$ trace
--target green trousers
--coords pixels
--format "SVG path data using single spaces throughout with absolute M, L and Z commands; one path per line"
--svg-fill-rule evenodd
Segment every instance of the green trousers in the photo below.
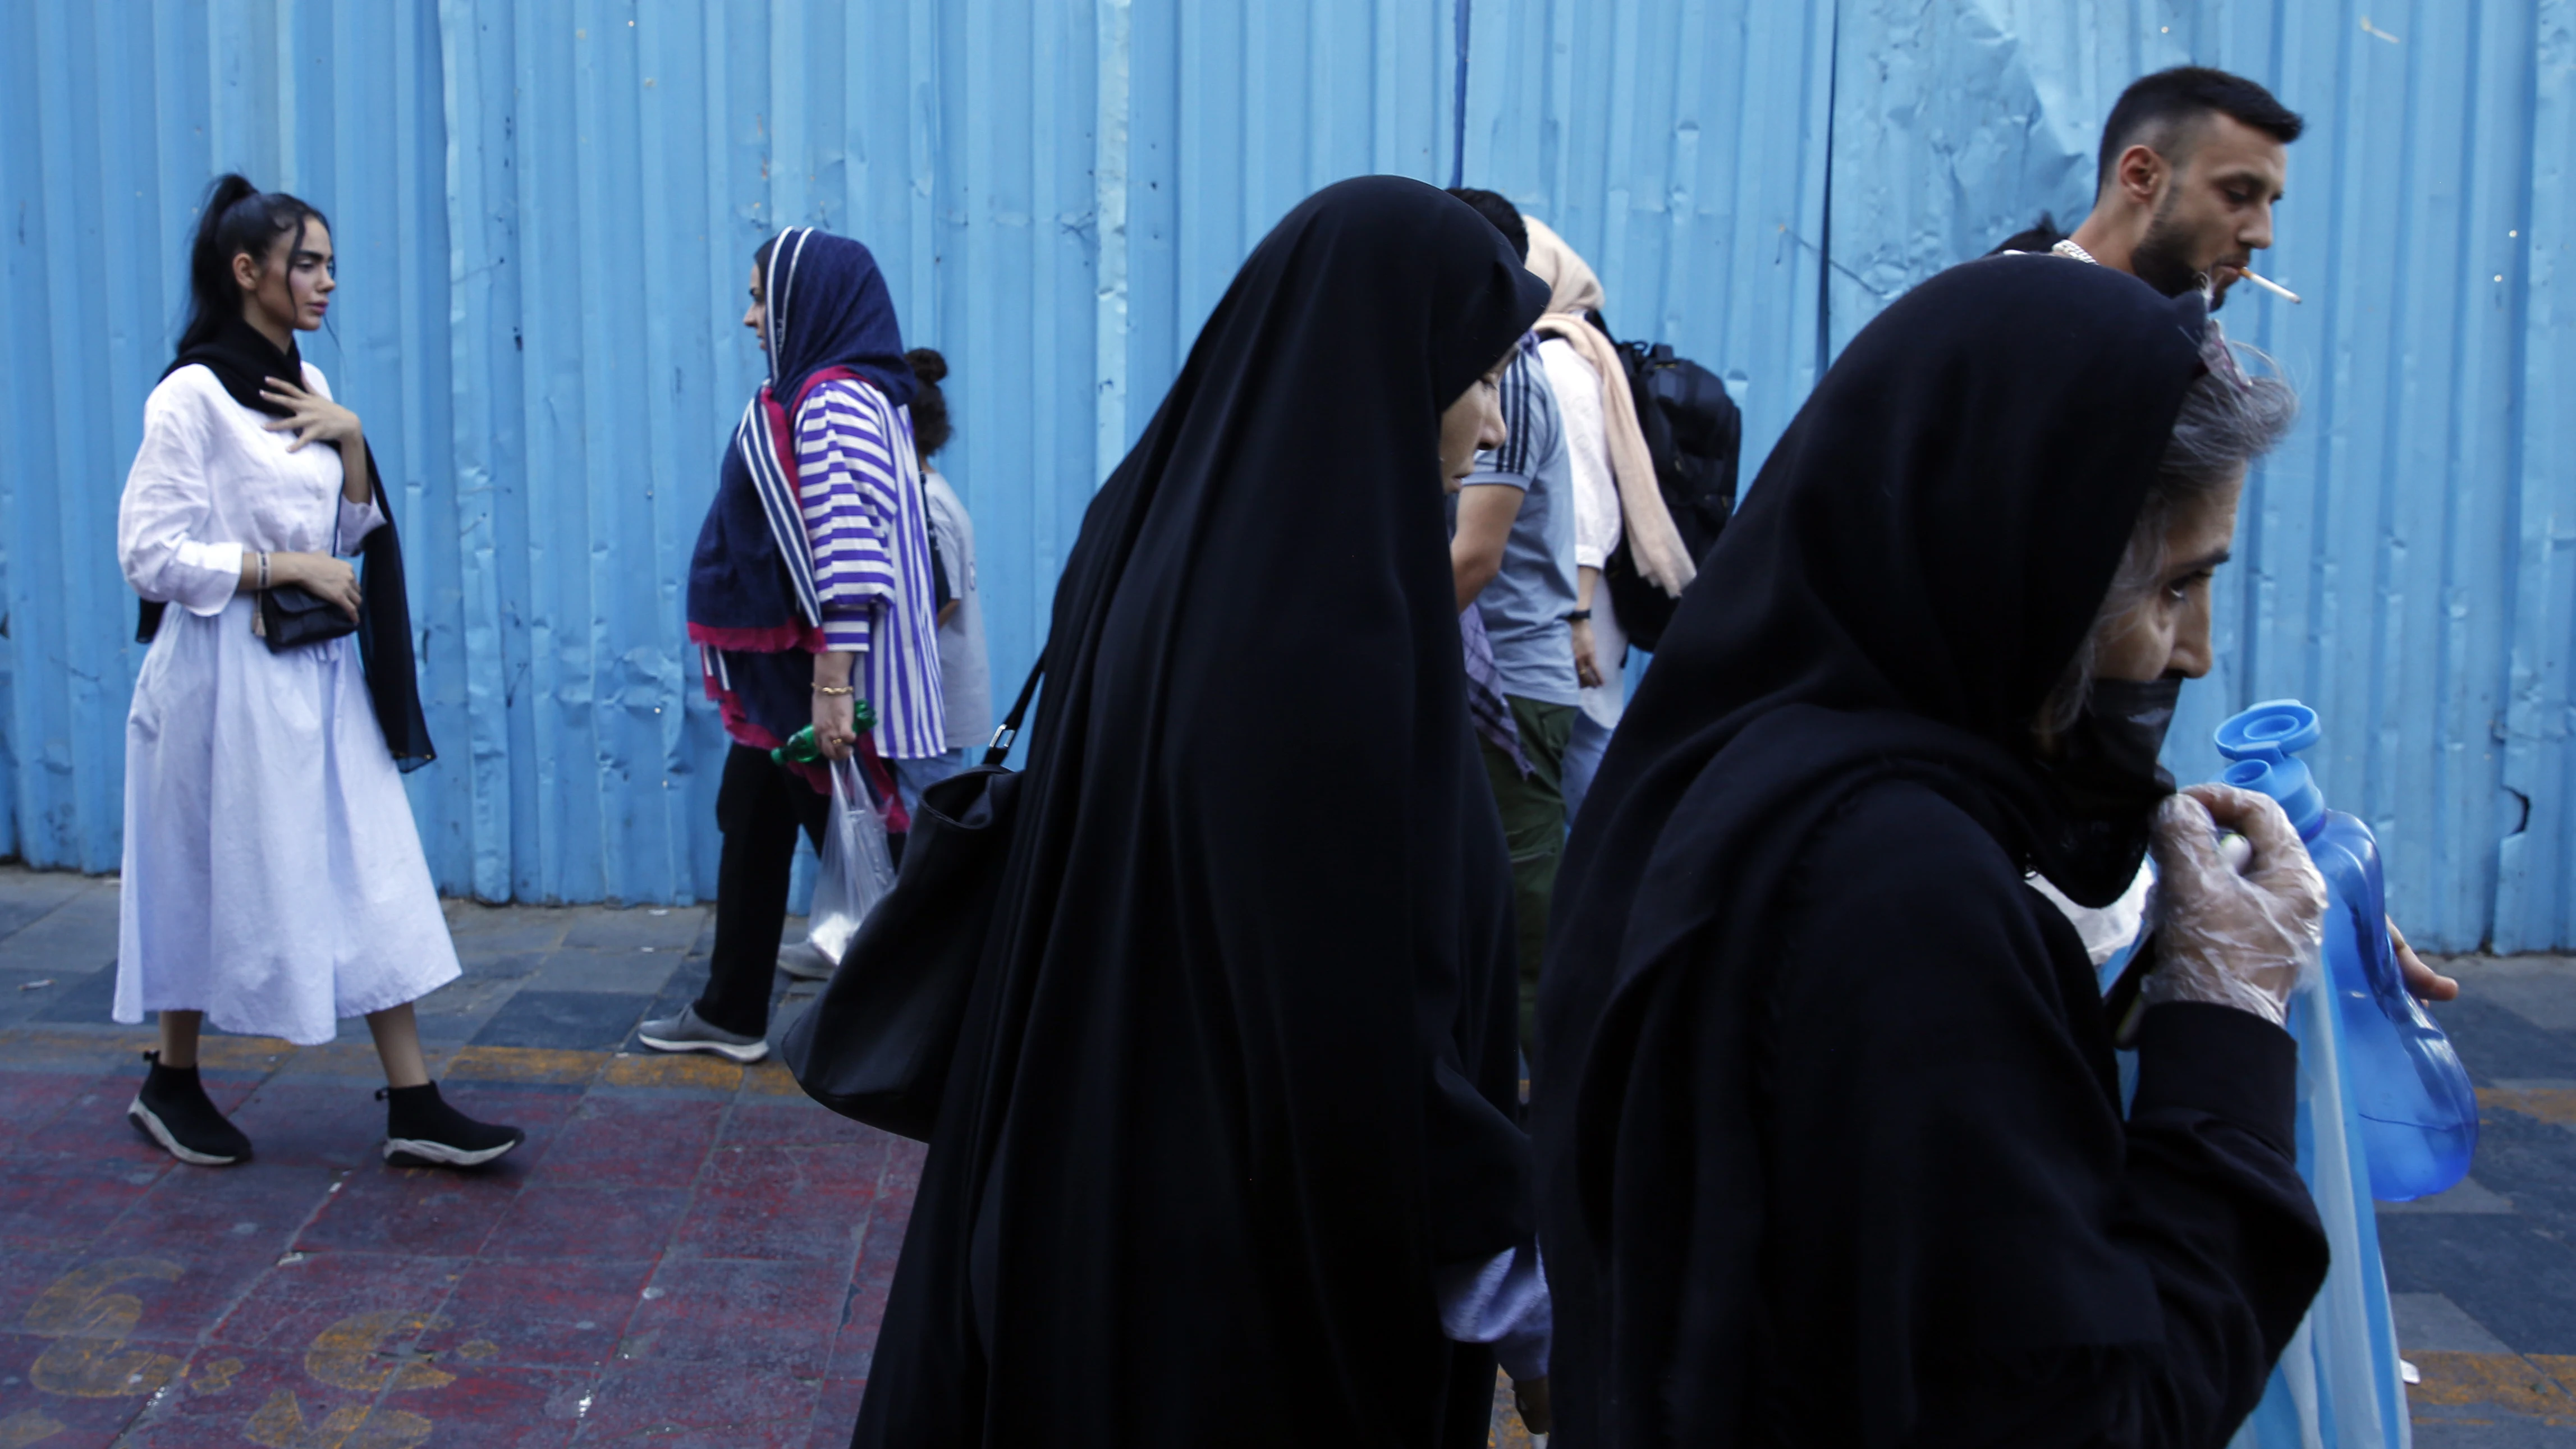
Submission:
M 1489 743 L 1479 741 L 1505 829 L 1514 883 L 1516 951 L 1520 986 L 1520 1031 L 1525 1050 L 1532 1042 L 1538 982 L 1547 932 L 1548 911 L 1564 846 L 1566 818 L 1562 784 L 1562 765 L 1578 710 L 1576 706 L 1549 704 L 1515 696 L 1506 696 L 1531 773 L 1525 778 L 1509 757 Z

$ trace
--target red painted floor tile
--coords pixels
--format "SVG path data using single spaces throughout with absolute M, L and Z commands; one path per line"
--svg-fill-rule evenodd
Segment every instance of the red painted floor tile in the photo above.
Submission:
M 721 1138 L 723 1146 L 854 1146 L 880 1159 L 893 1139 L 877 1130 L 830 1112 L 807 1098 L 776 1100 L 745 1099 L 734 1106 Z
M 64 1108 L 84 1094 L 93 1091 L 98 1078 L 95 1074 L 35 1071 L 0 1071 L 0 1152 L 49 1125 Z
M 416 1394 L 383 1394 L 381 1383 L 333 1384 L 315 1376 L 308 1353 L 209 1347 L 198 1352 L 183 1387 L 154 1404 L 127 1441 L 144 1449 L 195 1449 L 247 1443 L 286 1446 L 361 1444 L 407 1449 L 428 1442 L 433 1424 L 404 1403 Z
M 379 1162 L 385 1133 L 385 1106 L 373 1100 L 372 1089 L 343 1083 L 309 1080 L 271 1080 L 254 1093 L 233 1116 L 236 1126 L 252 1138 L 257 1161 L 271 1166 L 316 1166 L 345 1169 Z
M 651 1259 L 662 1254 L 690 1209 L 690 1191 L 681 1187 L 575 1187 L 540 1184 L 525 1187 L 483 1247 L 483 1256 L 522 1259 L 571 1258 Z
M 468 1171 L 380 1166 L 355 1170 L 298 1237 L 296 1248 L 307 1252 L 360 1251 L 463 1258 L 475 1255 L 507 1212 L 524 1177 L 507 1157 L 490 1167 Z
M 840 1264 L 854 1261 L 873 1206 L 878 1170 L 854 1149 L 838 1147 L 747 1147 L 720 1149 L 711 1156 L 690 1213 L 675 1240 L 680 1247 L 702 1256 L 801 1260 Z
M 918 1153 L 898 1154 L 889 1165 L 862 1241 L 862 1250 L 852 1272 L 852 1289 L 829 1372 L 835 1377 L 864 1378 L 868 1372 L 879 1327 L 899 1261 L 904 1232 L 918 1184 Z
M 165 1156 L 159 1163 L 139 1163 L 108 1156 L 89 1158 L 29 1158 L 13 1155 L 0 1172 L 0 1253 L 80 1251 L 104 1232 L 158 1180 L 169 1161 Z
M 808 1263 L 664 1260 L 629 1327 L 620 1358 L 667 1364 L 715 1364 L 820 1379 L 847 1300 L 846 1289 L 837 1274 L 819 1274 Z
M 579 1424 L 582 1402 L 592 1396 L 599 1376 L 585 1372 L 484 1366 L 465 1358 L 441 1355 L 438 1368 L 455 1376 L 447 1383 L 387 1395 L 384 1404 L 419 1416 L 433 1426 L 427 1449 L 553 1449 L 570 1443 Z
M 125 1271 L 130 1274 L 115 1291 L 135 1298 L 143 1309 L 129 1336 L 138 1343 L 149 1342 L 170 1353 L 199 1341 L 250 1295 L 272 1269 L 278 1255 L 274 1249 L 256 1251 L 239 1244 L 219 1243 L 192 1250 L 157 1247 L 139 1249 L 123 1241 L 107 1240 L 82 1260 L 79 1272 Z
M 139 1062 L 133 1069 L 94 1075 L 42 1125 L 25 1130 L 11 1146 L 12 1152 L 78 1156 L 95 1160 L 107 1157 L 163 1166 L 171 1162 L 165 1151 L 133 1127 L 126 1114 L 146 1076 Z M 208 1071 L 201 1077 L 209 1098 L 228 1115 L 235 1113 L 259 1080 L 256 1074 Z
M 827 1379 L 822 1387 L 805 1449 L 847 1449 L 865 1393 L 865 1379 Z
M 532 1181 L 603 1187 L 686 1187 L 695 1182 L 728 1106 L 724 1102 L 618 1095 L 594 1091 L 565 1122 L 532 1165 Z
M 0 1253 L 0 1332 L 17 1331 L 28 1308 L 79 1261 L 78 1255 L 66 1252 L 17 1251 Z M 11 1371 L 0 1367 L 0 1374 Z
M 110 1398 L 87 1398 L 42 1392 L 28 1378 L 29 1369 L 49 1343 L 0 1334 L 0 1444 L 38 1446 L 42 1449 L 109 1449 L 150 1406 L 149 1395 L 122 1395 Z
M 236 1349 L 302 1353 L 331 1331 L 373 1314 L 398 1341 L 408 1342 L 427 1326 L 404 1326 L 437 1315 L 467 1266 L 458 1260 L 380 1254 L 322 1253 L 283 1263 L 261 1279 L 246 1298 L 212 1332 L 213 1341 Z
M 467 1268 L 432 1328 L 420 1341 L 421 1348 L 448 1356 L 473 1345 L 473 1361 L 499 1367 L 594 1368 L 611 1363 L 657 1266 L 652 1260 L 620 1261 L 568 1260 L 513 1262 L 486 1258 Z
M 157 1340 L 191 1342 L 218 1322 L 287 1251 L 302 1223 L 326 1198 L 333 1176 L 324 1169 L 245 1166 L 218 1172 L 168 1172 L 150 1192 L 92 1245 L 84 1260 L 162 1261 L 179 1269 L 176 1277 L 136 1290 L 149 1307 L 138 1333 Z
M 315 1167 L 290 1167 L 262 1162 L 219 1171 L 166 1173 L 119 1226 L 120 1233 L 137 1241 L 160 1239 L 174 1244 L 231 1241 L 264 1245 L 282 1254 L 305 1222 L 324 1206 L 338 1177 L 332 1170 Z
M 579 1445 L 648 1444 L 657 1449 L 703 1446 L 707 1449 L 755 1449 L 755 1445 L 799 1449 L 809 1435 L 820 1390 L 814 1380 L 727 1366 L 636 1364 L 614 1370 L 601 1385 L 573 1442 Z

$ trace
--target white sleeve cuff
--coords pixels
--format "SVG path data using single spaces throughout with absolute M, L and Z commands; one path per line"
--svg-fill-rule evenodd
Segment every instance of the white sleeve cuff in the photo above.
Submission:
M 245 550 L 240 543 L 183 541 L 177 545 L 173 569 L 165 580 L 176 585 L 169 602 L 178 603 L 196 615 L 211 616 L 222 612 L 240 588 Z
M 1501 1368 L 1518 1383 L 1547 1376 L 1552 1345 L 1552 1303 L 1536 1243 L 1532 1242 L 1504 1252 L 1487 1261 L 1449 1265 L 1434 1269 L 1435 1289 L 1444 1335 L 1455 1341 L 1492 1344 Z
M 363 504 L 351 504 L 343 494 L 339 501 L 335 552 L 344 555 L 356 553 L 366 537 L 385 522 L 385 516 L 373 497 Z

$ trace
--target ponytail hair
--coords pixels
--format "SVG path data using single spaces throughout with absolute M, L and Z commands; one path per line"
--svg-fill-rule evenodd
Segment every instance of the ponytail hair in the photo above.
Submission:
M 183 353 L 207 340 L 241 313 L 242 294 L 232 271 L 232 258 L 245 252 L 265 262 L 281 237 L 300 238 L 309 222 L 330 223 L 316 207 L 286 193 L 264 193 L 242 175 L 228 173 L 216 179 L 206 194 L 191 250 L 189 267 L 190 307 L 178 348 Z
M 948 367 L 942 354 L 931 348 L 914 348 L 904 356 L 917 381 L 916 392 L 909 406 L 917 454 L 924 465 L 951 439 L 952 429 L 944 396 L 938 384 L 947 375 Z

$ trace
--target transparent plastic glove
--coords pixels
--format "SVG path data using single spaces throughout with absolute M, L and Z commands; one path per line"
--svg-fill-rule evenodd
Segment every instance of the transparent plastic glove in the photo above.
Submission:
M 2194 1001 L 2232 1006 L 2281 1025 L 2293 990 L 2321 942 L 2327 895 L 2324 882 L 2278 804 L 2266 796 L 2222 785 L 2195 785 L 2164 800 L 2152 830 L 2161 914 L 2158 938 L 2159 964 L 2142 986 L 2145 1002 Z M 2252 849 L 2241 874 L 2229 863 L 2216 838 L 2222 828 L 2243 835 Z

